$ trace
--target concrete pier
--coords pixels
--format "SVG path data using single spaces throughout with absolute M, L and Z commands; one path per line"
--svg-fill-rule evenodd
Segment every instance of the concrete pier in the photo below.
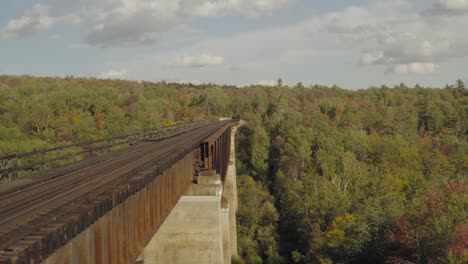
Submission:
M 222 225 L 228 224 L 228 215 L 224 212 L 221 205 L 222 195 L 222 183 L 219 176 L 212 171 L 210 171 L 199 178 L 199 183 L 190 186 L 176 205 L 151 241 L 144 250 L 138 260 L 146 264 L 172 263 L 176 264 L 201 263 L 213 264 L 224 263 L 230 263 L 225 261 L 224 247 L 223 230 L 228 229 Z
M 231 139 L 231 147 L 230 160 L 225 178 L 223 183 L 219 174 L 214 171 L 201 171 L 196 183 L 190 185 L 162 225 L 138 258 L 138 263 L 151 264 L 197 264 L 201 263 L 212 264 L 226 264 L 231 263 L 231 257 L 237 254 L 236 220 L 237 200 L 235 161 L 235 144 L 234 139 L 236 131 L 234 127 Z

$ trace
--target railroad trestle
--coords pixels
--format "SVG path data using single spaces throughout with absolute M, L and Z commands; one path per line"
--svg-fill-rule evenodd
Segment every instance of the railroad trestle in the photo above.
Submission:
M 184 132 L 161 140 L 161 134 L 151 133 L 155 138 L 147 137 L 148 141 L 127 148 L 116 153 L 109 153 L 93 161 L 82 161 L 81 165 L 72 166 L 62 173 L 51 172 L 49 176 L 32 177 L 29 181 L 6 190 L 0 189 L 0 263 L 132 263 L 164 221 L 185 190 L 203 170 L 214 170 L 224 178 L 229 162 L 231 138 L 231 129 L 238 121 L 226 121 L 210 122 L 191 128 Z

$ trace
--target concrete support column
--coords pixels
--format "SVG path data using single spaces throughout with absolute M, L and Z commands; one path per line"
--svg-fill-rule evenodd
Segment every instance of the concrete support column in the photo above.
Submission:
M 232 255 L 231 250 L 230 226 L 229 211 L 229 201 L 225 198 L 223 197 L 221 201 L 221 224 L 222 230 L 223 252 L 223 259 L 225 264 L 231 263 L 231 259 Z
M 236 218 L 236 214 L 238 207 L 237 187 L 236 176 L 237 178 L 236 171 L 235 146 L 235 135 L 237 131 L 237 127 L 233 127 L 231 132 L 230 145 L 229 165 L 228 166 L 225 180 L 224 187 L 223 197 L 225 197 L 229 203 L 229 227 L 231 254 L 232 256 L 237 255 L 237 233 Z
M 190 185 L 162 225 L 138 258 L 138 262 L 142 264 L 164 264 L 168 263 L 175 264 L 226 264 L 231 263 L 231 257 L 237 254 L 236 216 L 237 206 L 237 193 L 235 161 L 235 136 L 237 128 L 233 128 L 229 137 L 217 140 L 208 149 L 210 153 L 206 160 L 210 170 L 200 171 L 196 184 Z M 221 169 L 224 165 L 219 163 L 222 159 L 227 164 L 227 171 L 223 182 L 220 175 L 216 173 L 215 168 Z M 229 150 L 229 161 L 227 157 L 224 150 Z M 218 155 L 225 155 L 223 159 Z
M 138 259 L 139 263 L 150 264 L 161 264 L 165 263 L 184 264 L 196 264 L 200 263 L 213 264 L 217 264 L 230 263 L 230 255 L 229 262 L 225 262 L 225 258 L 223 246 L 223 226 L 228 218 L 226 213 L 223 213 L 221 204 L 222 186 L 220 176 L 213 171 L 205 171 L 200 173 L 198 184 L 193 184 L 188 188 L 161 227 L 144 250 Z

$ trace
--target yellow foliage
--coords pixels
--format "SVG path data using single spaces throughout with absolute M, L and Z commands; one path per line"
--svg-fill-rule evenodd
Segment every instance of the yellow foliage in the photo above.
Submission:
M 332 225 L 337 225 L 337 226 L 349 221 L 355 222 L 357 219 L 357 217 L 356 216 L 352 214 L 346 213 L 344 217 L 343 216 L 339 216 L 335 218 Z
M 75 115 L 75 116 L 72 117 L 72 124 L 74 125 L 79 123 L 80 121 L 80 117 Z
M 326 237 L 328 238 L 332 238 L 339 239 L 343 238 L 345 233 L 344 230 L 338 229 L 334 229 L 332 230 L 331 230 L 326 233 Z
M 401 178 L 401 175 L 389 175 L 389 179 L 388 180 L 389 182 L 387 186 L 390 189 L 394 191 L 401 191 L 407 186 L 407 182 L 405 179 Z
M 334 219 L 331 230 L 328 231 L 325 235 L 328 240 L 328 243 L 327 243 L 329 247 L 336 248 L 340 246 L 342 241 L 345 239 L 345 230 L 350 223 L 354 223 L 357 221 L 357 217 L 355 215 L 347 213 L 343 216 L 339 216 Z
M 167 120 L 169 121 L 166 121 L 165 125 L 168 126 L 174 126 L 175 124 L 175 122 L 171 120 Z
M 345 216 L 345 219 L 351 221 L 356 221 L 357 219 L 358 218 L 354 215 L 352 214 L 348 214 L 348 212 Z
M 255 180 L 251 177 L 249 176 L 247 179 L 247 183 L 251 186 L 255 185 Z
M 329 240 L 327 244 L 329 245 L 327 246 L 334 248 L 339 247 L 341 241 L 344 239 L 345 235 L 345 231 L 340 229 L 332 229 L 326 233 L 326 238 Z
M 319 263 L 322 264 L 333 264 L 333 261 L 331 259 L 327 258 L 319 258 Z

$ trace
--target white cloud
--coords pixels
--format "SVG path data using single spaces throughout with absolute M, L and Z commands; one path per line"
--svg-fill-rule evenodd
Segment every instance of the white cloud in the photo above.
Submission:
M 110 12 L 102 14 L 93 30 L 86 35 L 85 40 L 88 44 L 97 45 L 111 45 L 133 43 L 150 43 L 156 40 L 160 33 L 164 32 L 173 27 L 177 21 L 176 13 L 179 7 L 179 1 L 170 1 L 126 0 L 121 0 L 121 2 L 113 9 Z
M 53 18 L 54 24 L 60 26 L 77 26 L 81 24 L 81 17 L 75 14 L 66 14 L 68 15 L 60 16 Z
M 198 67 L 216 66 L 223 65 L 224 63 L 224 57 L 220 56 L 214 56 L 206 54 L 203 54 L 199 56 L 186 56 L 180 57 L 176 59 L 175 65 L 189 67 L 200 68 Z
M 439 1 L 438 5 L 442 8 L 446 10 L 455 11 L 468 11 L 468 0 L 439 0 Z
M 326 73 L 309 74 L 306 69 L 321 67 L 318 72 L 324 69 L 334 69 L 341 66 L 354 68 L 353 73 L 365 72 L 382 73 L 381 78 L 418 78 L 411 75 L 420 74 L 433 74 L 434 78 L 442 78 L 435 72 L 447 72 L 447 62 L 455 58 L 461 58 L 468 55 L 468 36 L 459 33 L 468 24 L 466 16 L 443 17 L 444 21 L 435 21 L 419 14 L 421 9 L 412 6 L 410 1 L 394 1 L 374 0 L 371 5 L 349 6 L 337 11 L 312 15 L 297 23 L 266 27 L 245 32 L 215 36 L 203 33 L 203 38 L 195 38 L 187 41 L 190 45 L 162 50 L 156 50 L 152 53 L 133 59 L 132 74 L 138 74 L 138 79 L 144 79 L 144 75 L 154 77 L 154 68 L 147 65 L 157 67 L 161 78 L 179 78 L 187 80 L 198 79 L 209 81 L 213 80 L 243 83 L 255 83 L 262 76 L 283 76 L 289 80 L 309 82 L 319 82 L 325 78 L 336 78 L 336 76 L 324 77 Z M 202 71 L 193 71 L 193 67 L 213 66 L 224 65 L 220 67 L 208 67 Z M 237 66 L 237 72 L 228 69 L 226 62 Z M 266 85 L 275 85 L 276 81 L 266 80 L 259 83 Z M 213 55 L 223 55 L 222 59 L 212 60 Z M 127 67 L 127 61 L 122 61 L 119 67 Z M 399 76 L 385 73 L 407 74 L 408 76 Z M 168 63 L 184 67 L 167 67 Z M 355 74 L 348 74 L 350 79 L 357 78 Z M 173 43 L 169 37 L 165 47 Z M 100 28 L 105 30 L 105 18 Z M 364 68 L 355 67 L 359 61 Z M 191 55 L 184 57 L 179 54 Z
M 268 14 L 277 9 L 283 7 L 292 2 L 291 0 L 206 0 L 202 1 L 192 1 L 192 5 L 189 1 L 184 1 L 184 4 L 188 4 L 187 9 L 192 10 L 186 13 L 193 12 L 194 15 L 199 16 L 207 17 L 214 16 L 237 15 L 255 17 L 265 13 Z
M 0 35 L 4 38 L 12 38 L 21 37 L 32 33 L 49 30 L 55 25 L 62 26 L 75 26 L 80 24 L 81 20 L 78 15 L 68 14 L 67 15 L 52 17 L 54 16 L 49 16 L 49 9 L 47 5 L 36 4 L 29 10 L 25 11 L 23 15 L 17 18 L 11 19 L 4 28 L 0 31 Z
M 414 63 L 404 64 L 398 64 L 394 66 L 393 71 L 394 73 L 401 74 L 408 74 L 412 73 L 417 74 L 427 74 L 434 73 L 437 71 L 437 67 L 438 66 L 433 63 L 429 63 L 413 62 Z
M 2 36 L 5 38 L 12 38 L 22 36 L 32 32 L 43 31 L 51 28 L 53 24 L 53 19 L 48 16 L 48 7 L 40 4 L 36 4 L 29 10 L 25 11 L 23 15 L 18 18 L 13 19 L 9 21 L 2 31 Z
M 276 86 L 277 84 L 277 80 L 261 80 L 256 82 L 257 85 L 268 86 Z
M 433 7 L 429 9 L 424 11 L 423 14 L 428 15 L 454 15 L 463 14 L 467 12 L 468 12 L 468 0 L 438 0 L 433 6 Z
M 446 62 L 456 57 L 462 57 L 468 55 L 468 45 L 463 45 L 468 38 L 457 30 L 462 27 L 463 17 L 451 18 L 450 23 L 435 24 L 419 15 L 418 10 L 408 5 L 408 1 L 399 1 L 399 3 L 388 3 L 397 1 L 380 1 L 368 6 L 347 7 L 342 10 L 311 16 L 298 23 L 259 29 L 220 36 L 206 36 L 192 42 L 185 47 L 155 52 L 150 56 L 134 60 L 139 72 L 146 72 L 145 65 L 150 65 L 156 61 L 172 61 L 172 64 L 181 65 L 186 67 L 167 67 L 167 62 L 158 65 L 161 76 L 179 77 L 189 80 L 199 78 L 206 80 L 212 80 L 248 83 L 256 83 L 259 76 L 282 76 L 292 81 L 317 82 L 326 78 L 336 78 L 336 76 L 324 77 L 324 73 L 310 74 L 305 70 L 320 66 L 319 73 L 323 69 L 334 69 L 341 66 L 357 68 L 353 72 L 366 72 L 381 73 L 383 78 L 397 78 L 386 73 L 404 72 L 411 75 L 423 72 L 429 74 L 438 72 L 437 64 L 447 66 Z M 190 70 L 190 67 L 200 67 L 205 63 L 196 63 L 198 57 L 193 55 L 207 53 L 214 55 L 223 54 L 224 61 L 237 66 L 238 70 L 234 72 L 224 67 L 212 67 L 204 72 Z M 262 84 L 273 85 L 277 82 L 265 80 Z M 179 54 L 187 54 L 193 56 L 181 57 L 175 60 Z M 365 70 L 355 66 L 360 61 Z M 308 80 L 304 80 L 308 76 L 315 76 Z M 350 78 L 357 78 L 350 74 Z M 456 20 L 458 24 L 452 24 Z
M 176 25 L 197 17 L 214 17 L 230 15 L 236 15 L 253 17 L 263 14 L 268 14 L 277 9 L 293 1 L 294 0 L 181 0 L 119 0 L 118 4 L 112 5 L 109 11 L 96 12 L 95 21 L 96 25 L 93 30 L 86 35 L 85 40 L 88 44 L 95 45 L 114 45 L 134 43 L 140 44 L 151 43 L 158 39 L 166 32 L 176 27 Z
M 385 58 L 384 52 L 380 51 L 375 51 L 373 52 L 364 52 L 361 57 L 361 63 L 365 65 L 369 65 L 378 63 L 380 61 Z
M 455 58 L 468 56 L 468 36 L 460 33 L 460 28 L 464 28 L 463 24 L 468 24 L 468 19 L 464 16 L 457 16 L 447 17 L 443 20 L 430 19 L 419 14 L 417 10 L 406 1 L 386 1 L 376 0 L 373 5 L 353 7 L 348 7 L 339 12 L 333 12 L 319 17 L 324 22 L 320 26 L 329 33 L 342 39 L 343 43 L 355 44 L 361 48 L 360 62 L 364 65 L 384 65 L 388 72 L 407 73 L 436 73 L 436 67 L 434 63 L 443 62 Z M 437 5 L 447 8 L 462 10 L 468 1 L 442 0 Z M 346 44 L 341 46 L 343 49 Z
M 123 69 L 119 70 L 112 70 L 100 73 L 98 76 L 98 78 L 103 79 L 120 79 L 124 78 L 127 74 L 127 70 Z
M 169 80 L 169 82 L 177 83 L 182 84 L 188 84 L 199 85 L 204 84 L 204 82 L 197 80 L 193 80 L 189 81 L 185 80 Z
M 468 56 L 468 35 L 462 33 L 468 22 L 468 16 L 460 15 L 466 8 L 466 1 L 444 0 L 370 0 L 364 4 L 352 6 L 342 3 L 345 7 L 322 13 L 311 13 L 316 11 L 292 9 L 298 17 L 296 24 L 254 20 L 255 30 L 239 31 L 242 27 L 229 27 L 228 31 L 220 33 L 224 22 L 221 16 L 236 16 L 228 23 L 234 23 L 244 17 L 256 17 L 266 15 L 285 7 L 295 0 L 93 0 L 73 1 L 69 0 L 45 0 L 50 6 L 37 5 L 5 26 L 2 35 L 12 37 L 25 35 L 31 32 L 45 31 L 58 26 L 81 25 L 84 42 L 80 44 L 67 44 L 71 48 L 86 48 L 90 51 L 96 50 L 94 46 L 113 46 L 151 43 L 162 40 L 154 49 L 144 49 L 142 53 L 111 49 L 105 52 L 117 56 L 113 59 L 121 62 L 111 64 L 114 69 L 132 69 L 128 75 L 125 71 L 116 70 L 100 74 L 104 77 L 138 75 L 138 79 L 155 78 L 155 72 L 161 76 L 191 80 L 213 80 L 237 82 L 256 82 L 260 76 L 283 76 L 289 80 L 311 79 L 301 81 L 321 81 L 324 73 L 311 74 L 307 71 L 354 67 L 353 71 L 381 73 L 383 78 L 402 78 L 395 75 L 384 75 L 385 72 L 404 73 L 409 75 L 421 73 L 449 72 L 450 61 Z M 186 25 L 201 25 L 205 23 L 220 23 L 214 27 L 194 33 Z M 457 15 L 426 16 L 420 10 L 437 8 L 438 12 Z M 277 82 L 265 80 L 264 84 L 273 85 Z M 207 67 L 202 71 L 194 71 L 195 67 Z M 62 3 L 60 8 L 51 3 Z M 128 66 L 128 61 L 134 61 L 134 65 Z M 65 33 L 52 31 L 47 36 L 57 33 Z M 167 67 L 169 63 L 179 67 Z M 151 66 L 159 67 L 156 72 Z M 204 23 L 194 23 L 198 19 Z M 441 78 L 439 73 L 434 78 Z M 355 67 L 360 62 L 360 67 Z

